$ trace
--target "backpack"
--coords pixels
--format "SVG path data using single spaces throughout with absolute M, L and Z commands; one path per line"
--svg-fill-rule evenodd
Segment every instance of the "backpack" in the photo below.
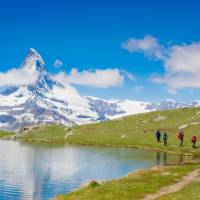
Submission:
M 179 139 L 183 139 L 184 135 L 181 131 L 178 136 Z
M 197 137 L 195 136 L 192 137 L 192 142 L 196 141 L 197 139 Z
M 163 139 L 167 139 L 168 137 L 168 136 L 165 132 L 163 135 Z

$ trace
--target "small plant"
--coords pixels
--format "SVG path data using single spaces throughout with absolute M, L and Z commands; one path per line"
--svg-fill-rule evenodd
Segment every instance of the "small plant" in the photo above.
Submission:
M 89 187 L 95 188 L 99 186 L 99 183 L 98 182 L 93 180 L 93 182 L 92 180 L 89 184 Z

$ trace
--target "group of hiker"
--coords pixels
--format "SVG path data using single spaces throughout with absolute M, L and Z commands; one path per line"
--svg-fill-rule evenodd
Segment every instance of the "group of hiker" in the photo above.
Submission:
M 162 130 L 158 130 L 156 133 L 156 138 L 158 143 L 162 142 L 161 141 L 161 138 L 165 146 L 169 145 L 168 144 L 168 135 L 165 131 L 163 134 L 160 132 Z M 184 134 L 182 130 L 181 129 L 178 133 L 178 138 L 180 142 L 180 145 L 182 148 L 184 139 Z M 194 148 L 196 148 L 197 136 L 195 135 L 193 135 L 191 139 L 193 149 Z

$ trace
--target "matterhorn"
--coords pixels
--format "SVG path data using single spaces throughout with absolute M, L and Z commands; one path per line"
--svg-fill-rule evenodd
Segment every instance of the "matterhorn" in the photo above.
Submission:
M 17 131 L 26 126 L 45 124 L 63 124 L 69 126 L 98 122 L 114 119 L 128 115 L 152 111 L 153 110 L 159 110 L 160 104 L 153 104 L 146 102 L 127 100 L 104 100 L 99 98 L 80 95 L 78 91 L 75 88 L 68 84 L 56 81 L 52 77 L 48 71 L 42 58 L 35 49 L 31 48 L 23 62 L 21 68 L 22 72 L 32 74 L 37 74 L 37 78 L 34 84 L 26 85 L 7 86 L 0 89 L 0 129 L 2 130 Z M 173 108 L 177 106 L 174 102 Z

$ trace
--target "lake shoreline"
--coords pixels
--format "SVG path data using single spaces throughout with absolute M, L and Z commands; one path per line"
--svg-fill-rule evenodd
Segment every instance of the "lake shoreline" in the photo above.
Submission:
M 45 140 L 37 139 L 25 139 L 15 138 L 12 136 L 13 137 L 1 138 L 0 139 L 1 140 L 8 140 L 21 142 L 30 143 L 30 144 L 33 143 L 49 144 L 51 145 L 56 144 L 65 146 L 79 146 L 98 147 L 108 147 L 113 148 L 136 149 L 140 149 L 157 152 L 164 153 L 168 153 L 174 155 L 188 157 L 190 157 L 191 159 L 189 163 L 193 163 L 193 164 L 197 161 L 193 160 L 192 162 L 192 159 L 193 154 L 186 154 L 169 151 L 165 151 L 162 149 L 155 148 L 149 147 L 140 146 L 124 145 L 113 145 L 107 144 L 103 145 L 95 144 L 88 144 L 80 143 L 76 144 L 72 143 L 63 143 L 56 141 Z M 146 173 L 151 173 L 151 170 L 155 168 L 163 168 L 167 166 L 163 165 L 161 167 L 156 166 L 145 169 L 133 171 L 122 177 L 115 179 L 114 180 L 118 181 L 119 181 L 123 178 L 125 178 L 131 174 L 137 174 L 138 172 L 146 170 L 148 172 Z M 67 196 L 72 193 L 73 193 L 82 189 L 83 188 L 85 188 L 89 187 L 84 185 L 84 187 L 80 186 L 80 187 L 66 194 Z M 169 166 L 181 166 L 184 164 L 178 162 L 174 164 Z M 62 196 L 63 195 L 58 195 L 58 197 L 55 197 L 55 200 L 60 200 L 60 196 Z M 113 181 L 111 178 L 110 180 L 105 180 L 101 183 Z M 96 183 L 96 181 L 94 181 L 95 185 Z M 98 184 L 102 184 L 98 182 L 97 182 Z M 199 162 L 200 161 L 196 162 L 199 163 Z
M 137 149 L 141 149 L 153 151 L 169 153 L 175 155 L 190 156 L 196 155 L 192 153 L 179 152 L 175 152 L 171 150 L 166 150 L 158 148 L 150 147 L 146 146 L 142 146 L 126 145 L 121 145 L 105 144 L 101 144 L 83 143 L 76 143 L 60 142 L 47 140 L 35 139 L 30 139 L 8 138 L 0 138 L 0 140 L 10 140 L 23 142 L 32 143 L 42 143 L 53 144 L 64 145 L 85 146 L 103 147 L 126 148 Z
M 11 195 L 13 200 L 16 194 L 16 200 L 21 198 L 19 196 L 23 193 L 26 195 L 27 199 L 37 199 L 46 200 L 60 194 L 72 191 L 90 180 L 108 180 L 117 179 L 135 170 L 156 166 L 163 165 L 167 163 L 176 163 L 180 161 L 180 157 L 179 156 L 146 150 L 129 148 L 125 148 L 95 147 L 79 145 L 70 145 L 64 146 L 45 143 L 27 142 L 22 142 L 15 140 L 0 140 L 1 159 L 0 166 L 0 181 L 6 182 L 1 185 L 0 195 L 0 199 L 4 199 L 4 195 Z M 32 187 L 32 185 L 37 185 L 29 192 L 25 187 Z M 12 163 L 15 163 L 14 169 Z M 7 184 L 7 180 L 11 183 Z
M 147 169 L 142 169 L 131 172 L 124 176 L 120 178 L 106 181 L 99 182 L 95 181 L 92 181 L 86 185 L 85 185 L 66 194 L 62 194 L 55 197 L 51 200 L 74 200 L 77 198 L 81 197 L 80 194 L 84 195 L 84 193 L 90 194 L 90 197 L 86 200 L 90 200 L 91 199 L 92 200 L 91 195 L 100 195 L 101 197 L 101 193 L 98 194 L 98 191 L 96 194 L 96 189 L 100 188 L 102 184 L 103 185 L 108 185 L 117 184 L 121 185 L 126 179 L 132 178 L 134 182 L 134 178 L 135 176 L 137 181 L 138 180 L 138 176 L 143 177 L 145 172 L 145 176 L 151 176 L 152 173 L 161 171 L 162 172 L 161 177 L 163 173 L 167 175 L 169 173 L 168 170 L 179 167 L 181 172 L 182 168 L 187 168 L 187 164 L 188 166 L 188 168 L 193 165 L 195 166 L 196 165 L 197 166 L 193 168 L 200 169 L 200 164 L 199 160 L 198 162 L 193 162 L 177 164 L 170 165 L 158 166 L 151 167 Z M 150 194 L 151 196 L 151 193 L 147 192 L 140 192 L 145 194 L 142 194 L 141 198 L 142 200 L 145 196 Z M 173 179 L 167 182 L 174 183 Z M 158 186 L 155 186 L 151 185 L 154 187 L 158 187 L 157 190 L 160 189 Z M 180 177 L 181 178 L 183 177 L 187 174 L 185 174 Z M 111 200 L 110 196 L 108 199 Z M 83 200 L 85 200 L 87 199 L 83 198 Z M 175 184 L 177 181 L 176 179 Z M 164 184 L 162 187 L 165 186 Z M 145 183 L 146 182 L 142 183 L 145 184 Z M 155 193 L 156 191 L 156 190 L 154 191 Z

